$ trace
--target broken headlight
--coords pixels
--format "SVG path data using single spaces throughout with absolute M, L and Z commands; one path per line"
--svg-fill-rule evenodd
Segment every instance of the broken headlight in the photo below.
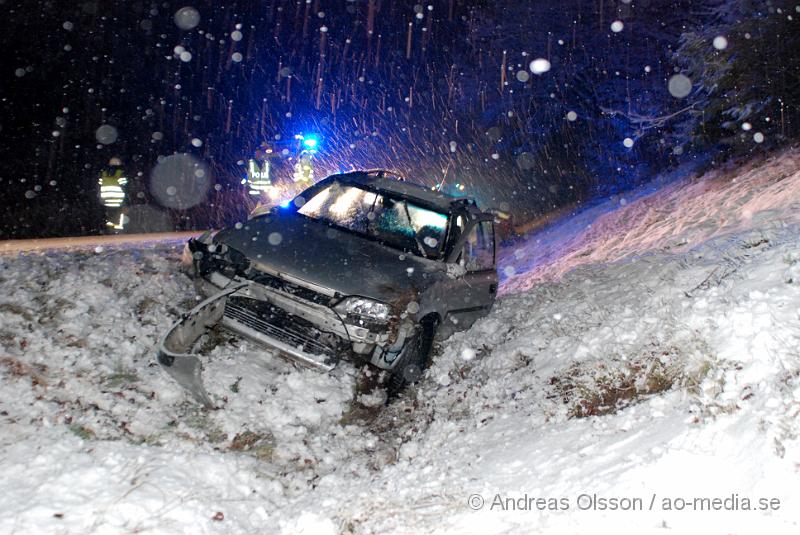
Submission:
M 391 307 L 387 304 L 377 301 L 360 297 L 348 297 L 336 305 L 335 308 L 339 313 L 344 313 L 349 317 L 361 318 L 381 322 L 387 322 L 392 314 Z
M 197 239 L 190 239 L 185 254 L 191 254 L 196 275 L 204 277 L 212 271 L 217 271 L 230 278 L 245 272 L 249 266 L 249 260 L 240 252 L 222 243 L 216 242 L 212 239 L 218 232 L 214 231 L 205 233 Z

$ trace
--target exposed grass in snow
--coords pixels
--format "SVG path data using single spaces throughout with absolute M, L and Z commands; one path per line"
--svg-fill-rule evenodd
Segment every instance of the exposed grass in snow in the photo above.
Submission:
M 545 229 L 508 255 L 519 269 L 490 315 L 438 346 L 436 360 L 423 381 L 391 406 L 348 364 L 329 375 L 295 367 L 221 331 L 209 335 L 206 384 L 221 410 L 207 411 L 193 404 L 154 362 L 154 344 L 167 325 L 196 300 L 192 283 L 176 270 L 181 244 L 165 243 L 142 249 L 118 248 L 0 257 L 0 504 L 1 533 L 438 533 L 601 532 L 630 533 L 679 531 L 796 533 L 800 447 L 800 226 L 795 208 L 800 198 L 798 154 L 790 152 L 779 159 L 723 176 L 719 172 L 680 189 L 669 188 L 608 213 L 588 230 L 574 234 L 559 254 L 540 254 L 539 244 L 553 245 L 554 227 Z M 575 498 L 582 492 L 611 496 L 767 496 L 780 498 L 784 506 L 771 512 L 576 511 Z M 494 495 L 517 497 L 566 497 L 573 505 L 569 511 L 497 511 L 488 507 Z M 480 512 L 467 507 L 470 494 L 482 494 L 488 503 Z
M 697 374 L 690 375 L 681 367 L 680 349 L 673 347 L 633 361 L 623 361 L 613 358 L 599 362 L 587 362 L 575 363 L 561 375 L 553 376 L 549 382 L 564 403 L 570 407 L 568 415 L 572 417 L 584 417 L 611 414 L 643 400 L 650 396 L 663 393 L 677 386 L 685 388 L 697 387 L 702 381 L 709 367 L 701 367 Z

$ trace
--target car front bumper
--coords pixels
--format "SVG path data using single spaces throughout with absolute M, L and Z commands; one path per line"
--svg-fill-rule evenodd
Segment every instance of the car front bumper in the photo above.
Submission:
M 337 312 L 333 308 L 306 300 L 291 294 L 278 290 L 251 281 L 241 295 L 258 302 L 267 303 L 283 311 L 288 314 L 305 320 L 321 331 L 334 334 L 343 341 L 352 344 L 356 353 L 362 354 L 371 352 L 376 345 L 382 346 L 387 344 L 391 338 L 392 332 L 391 326 L 387 325 L 384 332 L 375 332 L 363 326 L 348 322 Z M 232 279 L 218 272 L 212 272 L 205 277 L 197 280 L 198 288 L 204 295 L 210 296 L 230 286 L 249 280 L 237 278 Z
M 362 354 L 378 367 L 390 370 L 412 328 L 406 322 L 393 329 L 388 326 L 386 332 L 374 332 L 361 326 L 349 324 L 332 308 L 304 300 L 246 279 L 232 279 L 213 271 L 207 277 L 196 279 L 201 291 L 209 296 L 180 318 L 164 335 L 158 349 L 157 360 L 168 373 L 200 403 L 208 407 L 214 406 L 203 385 L 201 355 L 192 353 L 192 349 L 207 330 L 216 325 L 220 325 L 234 333 L 274 350 L 291 360 L 323 371 L 331 371 L 340 359 L 340 349 L 348 344 L 353 352 Z

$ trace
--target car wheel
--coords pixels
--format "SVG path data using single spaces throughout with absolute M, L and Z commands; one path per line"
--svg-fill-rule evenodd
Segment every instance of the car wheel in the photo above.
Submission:
M 393 369 L 388 379 L 387 386 L 389 398 L 395 397 L 409 385 L 418 381 L 430 363 L 430 355 L 434 338 L 439 322 L 433 318 L 423 320 L 406 342 L 399 357 L 396 365 Z

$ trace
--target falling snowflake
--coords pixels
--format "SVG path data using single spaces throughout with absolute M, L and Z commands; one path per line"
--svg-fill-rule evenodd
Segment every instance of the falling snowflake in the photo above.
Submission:
M 190 30 L 198 26 L 200 19 L 200 13 L 193 7 L 187 6 L 177 10 L 174 16 L 174 22 L 181 30 Z
M 108 124 L 104 124 L 97 129 L 95 133 L 95 137 L 100 144 L 106 145 L 113 144 L 118 138 L 118 132 L 116 128 Z
M 721 35 L 716 37 L 713 40 L 713 44 L 714 48 L 718 50 L 722 50 L 726 49 L 728 45 L 728 41 L 726 37 L 725 37 Z
M 463 349 L 462 350 L 460 354 L 461 358 L 466 361 L 470 361 L 474 359 L 476 356 L 476 352 L 471 348 L 467 347 Z
M 676 98 L 684 98 L 690 94 L 692 87 L 692 82 L 688 77 L 682 74 L 674 74 L 669 80 L 668 85 L 668 89 L 671 95 Z
M 551 68 L 551 62 L 543 58 L 539 58 L 534 60 L 530 63 L 529 67 L 532 73 L 539 75 L 549 71 Z

